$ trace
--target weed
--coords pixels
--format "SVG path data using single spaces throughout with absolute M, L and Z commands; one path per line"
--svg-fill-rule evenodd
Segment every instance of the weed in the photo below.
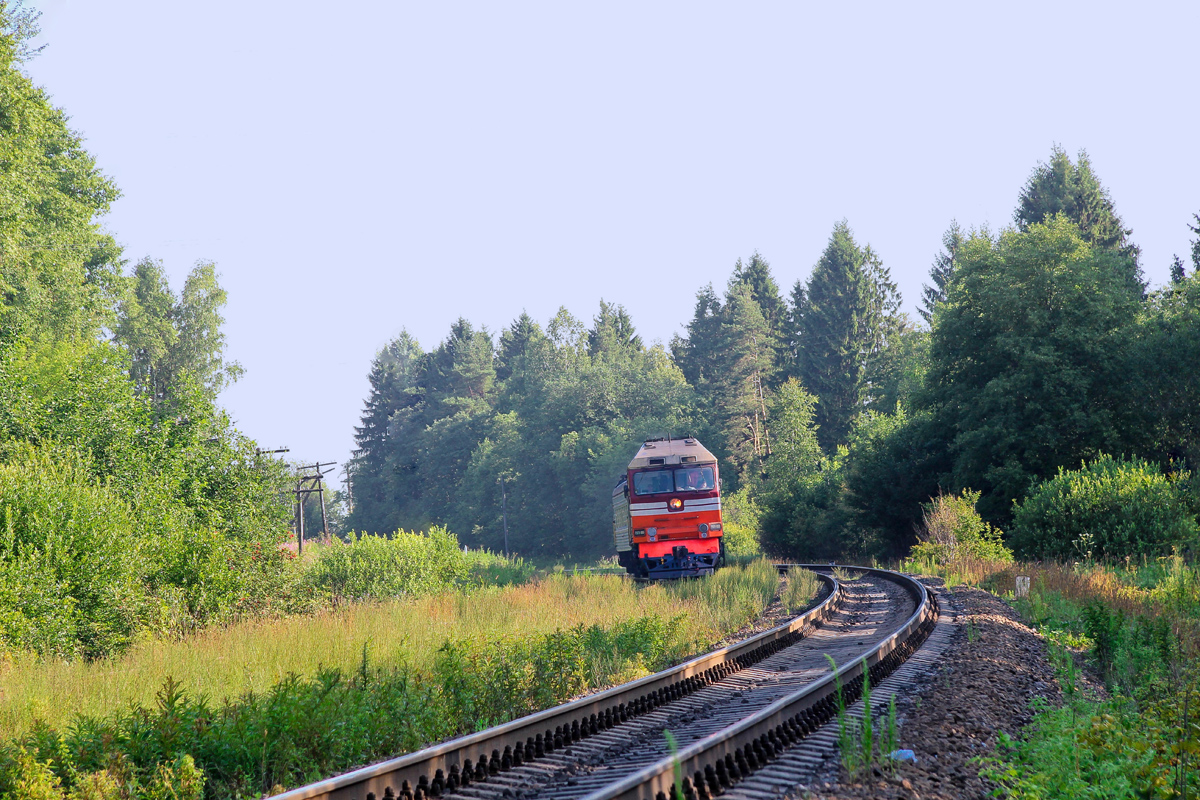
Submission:
M 806 609 L 817 595 L 821 585 L 815 574 L 809 570 L 793 569 L 788 574 L 780 591 L 780 601 L 789 614 L 797 614 Z
M 664 735 L 669 754 L 673 761 L 673 769 L 674 781 L 672 785 L 672 800 L 684 800 L 683 787 L 683 776 L 682 767 L 678 755 L 678 744 L 676 739 L 672 733 L 668 730 L 664 730 Z
M 833 566 L 832 571 L 835 578 L 840 582 L 852 582 L 861 578 L 864 573 L 851 571 L 839 566 Z
M 876 766 L 891 766 L 891 762 L 883 758 L 897 748 L 898 736 L 894 694 L 889 700 L 887 716 L 881 721 L 883 729 L 878 737 L 873 717 L 872 696 L 869 671 L 864 663 L 861 699 L 863 706 L 862 720 L 852 721 L 848 715 L 840 675 L 835 678 L 837 710 L 839 751 L 843 765 L 851 778 L 859 778 L 869 775 Z M 825 654 L 832 670 L 836 672 L 836 663 L 832 657 Z M 887 748 L 882 751 L 877 751 L 877 744 Z

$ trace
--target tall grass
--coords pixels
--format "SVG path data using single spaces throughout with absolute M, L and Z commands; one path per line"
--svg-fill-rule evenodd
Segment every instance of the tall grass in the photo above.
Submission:
M 244 623 L 200 633 L 183 641 L 145 641 L 122 656 L 88 663 L 47 660 L 18 655 L 0 664 L 0 731 L 15 733 L 27 729 L 36 720 L 59 726 L 78 714 L 101 716 L 131 704 L 152 705 L 159 687 L 171 676 L 187 694 L 216 698 L 266 691 L 289 674 L 312 675 L 324 667 L 354 672 L 367 650 L 371 662 L 382 667 L 404 664 L 421 669 L 432 669 L 437 650 L 452 639 L 490 640 L 593 625 L 611 626 L 615 622 L 650 616 L 671 620 L 681 616 L 692 646 L 698 648 L 749 622 L 771 602 L 778 580 L 771 564 L 760 562 L 749 567 L 724 569 L 713 578 L 670 585 L 654 584 L 642 587 L 615 576 L 562 575 L 520 586 L 474 588 L 379 603 L 354 604 L 313 615 Z
M 790 614 L 797 614 L 809 606 L 817 594 L 822 585 L 815 574 L 809 570 L 795 568 L 789 571 L 780 591 L 780 602 Z
M 0 741 L 0 796 L 29 780 L 73 795 L 97 781 L 124 797 L 151 797 L 135 787 L 152 785 L 157 775 L 193 757 L 209 798 L 247 797 L 278 790 L 561 702 L 581 692 L 657 670 L 709 645 L 762 612 L 774 596 L 778 576 L 770 564 L 726 570 L 717 578 L 672 585 L 638 586 L 621 577 L 558 575 L 528 586 L 464 590 L 373 605 L 358 605 L 307 620 L 283 620 L 211 633 L 176 647 L 168 674 L 155 650 L 138 650 L 113 663 L 59 664 L 59 673 L 48 680 L 34 663 L 7 665 L 2 683 L 16 690 L 6 698 L 5 713 L 25 730 L 14 740 Z M 92 714 L 67 716 L 70 703 L 91 708 Z M 29 715 L 33 702 L 40 703 L 41 713 Z
M 745 624 L 759 614 L 773 601 L 779 586 L 778 570 L 771 562 L 760 558 L 744 566 L 725 568 L 704 579 L 681 581 L 664 585 L 664 591 L 680 601 L 696 603 L 697 607 L 708 609 L 710 630 L 730 632 Z

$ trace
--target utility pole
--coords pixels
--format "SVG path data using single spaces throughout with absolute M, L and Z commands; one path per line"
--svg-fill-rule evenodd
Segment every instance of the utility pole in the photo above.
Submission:
M 322 477 L 334 470 L 322 471 L 322 467 L 334 465 L 338 462 L 317 462 L 312 465 L 304 465 L 297 467 L 298 474 L 296 487 L 294 491 L 296 498 L 295 502 L 297 525 L 297 551 L 298 555 L 302 554 L 304 530 L 303 500 L 308 494 L 317 493 L 321 504 L 323 534 L 327 539 L 329 535 L 323 493 Z M 314 474 L 305 474 L 304 470 L 314 470 Z
M 502 488 L 502 514 L 504 538 L 504 547 L 505 557 L 509 558 L 508 530 L 507 525 L 506 502 L 506 494 L 505 481 L 502 476 L 500 480 Z

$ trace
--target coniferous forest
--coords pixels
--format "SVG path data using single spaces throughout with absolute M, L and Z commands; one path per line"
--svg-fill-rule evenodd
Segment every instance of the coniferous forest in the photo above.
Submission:
M 646 345 L 624 308 L 602 301 L 590 321 L 563 310 L 543 326 L 523 313 L 496 336 L 462 318 L 428 351 L 404 330 L 375 356 L 349 480 L 352 529 L 383 532 L 443 523 L 474 547 L 502 548 L 502 505 L 507 508 L 510 547 L 525 555 L 593 557 L 611 553 L 609 491 L 642 438 L 697 435 L 721 458 L 727 516 L 756 531 L 767 553 L 803 559 L 904 555 L 913 544 L 924 509 L 937 496 L 978 492 L 977 509 L 988 522 L 1008 531 L 1027 496 L 1061 472 L 1112 468 L 1118 485 L 1152 477 L 1169 483 L 1183 522 L 1138 526 L 1136 534 L 1067 539 L 1027 521 L 1015 530 L 1025 556 L 1116 557 L 1191 545 L 1200 498 L 1189 471 L 1200 461 L 1200 215 L 1179 214 L 1195 235 L 1188 263 L 1176 256 L 1168 286 L 1152 289 L 1144 279 L 1139 249 L 1084 151 L 1074 157 L 1056 146 L 1019 189 L 1011 224 L 997 231 L 950 223 L 933 258 L 916 321 L 900 310 L 902 301 L 885 260 L 846 220 L 836 223 L 807 280 L 780 287 L 763 253 L 736 262 L 725 287 L 699 286 L 693 317 L 667 347 Z

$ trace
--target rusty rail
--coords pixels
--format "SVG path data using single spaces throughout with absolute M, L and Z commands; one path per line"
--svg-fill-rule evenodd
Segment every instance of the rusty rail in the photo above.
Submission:
M 905 586 L 917 602 L 916 611 L 898 631 L 858 658 L 839 666 L 837 670 L 754 714 L 626 778 L 587 795 L 583 800 L 664 800 L 681 796 L 687 800 L 709 800 L 774 759 L 778 754 L 810 735 L 836 715 L 838 691 L 847 708 L 861 696 L 865 672 L 875 685 L 910 656 L 930 633 L 938 615 L 936 600 L 918 581 L 895 572 L 862 567 L 843 567 L 848 570 L 885 576 Z M 676 774 L 684 775 L 681 788 L 676 786 Z M 817 565 L 785 565 L 822 569 Z
M 757 662 L 802 639 L 807 629 L 827 619 L 841 604 L 843 595 L 840 583 L 833 576 L 817 573 L 829 592 L 821 603 L 793 620 L 738 643 L 707 653 L 662 672 L 482 731 L 279 794 L 274 800 L 371 800 L 395 797 L 405 800 L 425 800 L 473 783 L 487 781 L 489 777 L 564 747 L 693 692 Z

